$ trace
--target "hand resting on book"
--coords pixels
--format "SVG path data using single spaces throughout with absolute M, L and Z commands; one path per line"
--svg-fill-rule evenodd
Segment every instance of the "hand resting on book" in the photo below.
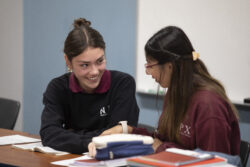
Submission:
M 121 125 L 117 125 L 113 127 L 102 132 L 100 136 L 108 135 L 115 134 L 123 133 L 123 130 Z M 128 126 L 128 133 L 132 133 L 133 128 L 132 127 L 128 125 L 127 128 Z
M 162 141 L 157 138 L 154 138 L 154 141 L 152 146 L 154 151 L 154 153 L 157 149 L 162 143 Z

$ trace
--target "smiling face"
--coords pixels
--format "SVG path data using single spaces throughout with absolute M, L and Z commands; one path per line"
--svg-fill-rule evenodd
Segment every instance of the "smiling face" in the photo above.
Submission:
M 154 80 L 158 83 L 159 83 L 161 87 L 166 88 L 168 88 L 170 85 L 172 73 L 172 64 L 170 63 L 166 63 L 162 65 L 158 64 L 158 62 L 157 61 L 153 59 L 148 58 L 146 59 L 147 63 L 145 66 L 147 75 L 151 75 Z
M 72 71 L 77 79 L 79 84 L 86 92 L 91 93 L 99 86 L 102 76 L 106 68 L 106 62 L 104 54 L 104 50 L 100 48 L 93 48 L 89 47 L 83 52 L 77 56 L 73 58 L 71 62 L 68 59 L 66 55 L 65 56 L 65 60 L 67 65 Z

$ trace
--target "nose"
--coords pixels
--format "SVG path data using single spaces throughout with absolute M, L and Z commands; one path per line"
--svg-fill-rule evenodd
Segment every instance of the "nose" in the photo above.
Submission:
M 147 75 L 148 75 L 152 74 L 150 73 L 148 68 L 146 68 L 145 71 Z
M 98 75 L 99 73 L 99 71 L 96 65 L 94 64 L 91 65 L 90 74 L 93 75 Z

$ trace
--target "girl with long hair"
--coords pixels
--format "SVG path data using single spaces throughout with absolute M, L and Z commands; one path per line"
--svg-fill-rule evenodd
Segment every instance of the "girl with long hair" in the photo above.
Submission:
M 150 135 L 154 137 L 154 142 L 153 147 L 156 152 L 164 151 L 166 148 L 173 147 L 192 150 L 198 148 L 207 151 L 214 151 L 221 152 L 233 155 L 239 155 L 240 151 L 240 133 L 238 120 L 239 118 L 237 110 L 227 96 L 223 85 L 209 73 L 204 63 L 200 60 L 199 55 L 194 49 L 189 39 L 182 29 L 175 26 L 169 26 L 160 30 L 149 39 L 145 46 L 146 64 L 145 63 L 146 73 L 149 75 L 164 88 L 168 88 L 164 100 L 163 110 L 158 123 L 157 133 L 151 134 L 144 129 L 128 126 L 128 133 L 133 133 L 137 134 Z M 120 124 L 103 132 L 102 135 L 117 133 L 122 133 L 122 128 Z M 89 150 L 93 149 L 90 143 Z

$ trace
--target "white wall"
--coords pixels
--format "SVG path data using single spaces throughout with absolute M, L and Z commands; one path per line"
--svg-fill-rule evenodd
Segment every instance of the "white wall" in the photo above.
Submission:
M 4 97 L 13 99 L 17 100 L 21 102 L 21 108 L 17 122 L 14 130 L 22 130 L 22 112 L 23 90 L 23 0 L 0 0 L 0 48 L 0 76 L 1 80 L 0 85 L 0 97 Z
M 168 25 L 175 25 L 180 27 L 186 32 L 192 43 L 195 49 L 201 55 L 200 59 L 204 61 L 212 75 L 223 83 L 230 99 L 237 103 L 243 103 L 243 99 L 250 96 L 250 46 L 249 48 L 250 40 L 250 0 L 244 0 L 238 1 L 234 0 L 230 1 L 226 0 L 210 0 L 206 1 L 194 0 L 183 1 L 159 0 L 138 0 L 138 9 L 137 50 L 137 87 L 139 92 L 150 92 L 150 88 L 155 90 L 154 80 L 152 80 L 150 76 L 146 76 L 144 65 L 145 61 L 144 50 L 144 46 L 146 42 L 155 32 Z

